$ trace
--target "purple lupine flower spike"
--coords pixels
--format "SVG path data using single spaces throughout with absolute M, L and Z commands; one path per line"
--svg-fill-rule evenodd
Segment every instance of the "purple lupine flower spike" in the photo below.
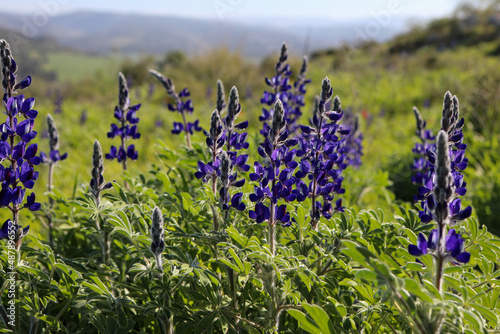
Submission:
M 290 136 L 294 136 L 298 128 L 297 121 L 302 114 L 301 109 L 304 105 L 304 96 L 306 92 L 306 85 L 311 81 L 306 78 L 308 66 L 308 61 L 307 57 L 303 57 L 303 63 L 299 74 L 296 79 L 293 88 L 290 82 L 290 77 L 292 73 L 290 70 L 290 66 L 287 62 L 288 58 L 287 44 L 283 43 L 278 61 L 275 67 L 275 76 L 265 79 L 266 84 L 271 88 L 271 91 L 265 91 L 260 101 L 264 106 L 259 120 L 263 122 L 263 127 L 260 132 L 265 138 L 270 130 L 270 123 L 272 119 L 272 108 L 278 99 L 282 102 L 285 112 L 285 118 L 287 125 L 287 130 Z
M 62 113 L 63 96 L 62 95 L 58 89 L 56 92 L 56 96 L 54 100 L 54 112 L 55 114 L 59 114 Z
M 421 156 L 414 160 L 412 169 L 417 170 L 417 174 L 412 179 L 413 182 L 420 185 L 416 198 L 421 202 L 422 209 L 419 213 L 421 220 L 426 223 L 438 219 L 433 213 L 434 203 L 437 203 L 437 199 L 433 197 L 434 181 L 436 174 L 437 154 L 436 144 L 432 142 L 435 138 L 430 131 L 425 129 L 426 124 L 417 108 L 413 108 L 417 121 L 417 135 L 420 139 L 422 143 L 416 145 L 413 151 Z M 462 172 L 467 166 L 468 160 L 465 156 L 465 152 L 467 145 L 463 143 L 463 139 L 462 128 L 464 123 L 464 119 L 459 117 L 459 105 L 458 98 L 447 91 L 444 97 L 441 125 L 442 131 L 446 132 L 450 166 L 450 170 L 454 192 L 454 197 L 466 195 L 466 185 Z M 470 206 L 462 210 L 461 205 L 461 201 L 455 201 L 450 198 L 448 212 L 450 215 L 450 223 L 453 224 L 470 216 L 472 210 Z
M 363 154 L 363 135 L 359 127 L 359 118 L 348 108 L 344 114 L 344 121 L 343 125 L 345 128 L 339 130 L 340 133 L 344 132 L 348 132 L 345 145 L 346 159 L 347 164 L 356 168 L 360 167 L 362 163 L 361 158 Z M 334 99 L 334 110 L 336 109 L 335 105 L 336 99 Z M 338 100 L 339 105 L 341 100 Z M 338 110 L 340 110 L 340 106 Z
M 6 238 L 13 239 L 16 249 L 20 249 L 23 237 L 29 232 L 29 225 L 23 228 L 19 220 L 19 211 L 24 208 L 34 211 L 39 210 L 41 205 L 35 201 L 35 195 L 32 191 L 28 196 L 26 189 L 33 189 L 39 173 L 33 167 L 41 162 L 41 158 L 36 156 L 38 144 L 28 144 L 38 135 L 33 126 L 38 113 L 34 108 L 35 98 L 25 98 L 23 94 L 18 94 L 18 90 L 28 88 L 31 83 L 30 75 L 18 82 L 17 73 L 17 65 L 12 55 L 9 44 L 4 40 L 0 40 L 0 57 L 2 80 L 2 88 L 4 92 L 3 103 L 7 117 L 6 122 L 0 125 L 0 162 L 7 164 L 0 166 L 0 181 L 2 186 L 0 193 L 0 206 L 9 208 L 14 218 L 5 222 L 2 226 L 0 238 Z M 8 232 L 13 231 L 13 235 Z M 21 120 L 17 119 L 22 116 Z
M 329 112 L 326 108 L 334 93 L 329 79 L 325 78 L 322 83 L 321 94 L 315 106 L 315 112 L 309 126 L 301 126 L 302 137 L 299 141 L 299 148 L 296 155 L 302 158 L 295 176 L 297 180 L 295 193 L 299 202 L 311 197 L 311 226 L 316 229 L 321 216 L 327 219 L 331 218 L 334 211 L 344 211 L 340 201 L 336 200 L 334 208 L 331 203 L 336 194 L 344 194 L 342 172 L 347 166 L 347 157 L 346 138 L 350 133 L 350 129 L 342 127 L 339 123 L 344 114 L 341 105 L 340 100 L 337 96 L 333 99 L 332 108 Z M 307 175 L 310 181 L 307 186 L 303 180 Z M 318 201 L 319 197 L 323 198 L 323 203 Z M 304 188 L 308 189 L 307 193 Z
M 256 203 L 254 209 L 249 211 L 249 217 L 256 220 L 257 223 L 267 222 L 269 235 L 268 239 L 270 247 L 271 254 L 275 255 L 275 225 L 279 222 L 286 227 L 290 225 L 290 220 L 286 205 L 278 203 L 284 201 L 294 200 L 293 188 L 296 178 L 292 176 L 293 172 L 297 165 L 292 162 L 295 155 L 295 150 L 288 148 L 297 144 L 297 140 L 288 138 L 287 124 L 283 104 L 278 98 L 272 110 L 273 120 L 268 130 L 265 142 L 260 145 L 258 149 L 259 154 L 265 159 L 264 166 L 257 162 L 254 165 L 254 172 L 250 176 L 251 180 L 259 183 L 254 188 L 254 193 L 250 195 L 250 200 Z
M 247 208 L 243 201 L 243 193 L 239 192 L 231 196 L 230 189 L 243 186 L 245 179 L 238 180 L 236 170 L 246 172 L 251 168 L 247 163 L 248 159 L 248 155 L 237 154 L 242 149 L 248 149 L 247 132 L 240 133 L 240 131 L 245 129 L 248 125 L 248 121 L 241 122 L 234 124 L 241 110 L 241 106 L 239 102 L 239 97 L 237 87 L 232 87 L 227 105 L 227 112 L 224 118 L 221 117 L 222 112 L 226 107 L 225 95 L 222 81 L 217 80 L 217 95 L 216 108 L 211 115 L 210 128 L 210 132 L 204 131 L 206 136 L 206 143 L 211 153 L 212 158 L 210 162 L 198 161 L 198 171 L 194 174 L 198 179 L 202 179 L 205 183 L 210 178 L 212 182 L 212 189 L 215 196 L 217 187 L 217 179 L 220 179 L 222 185 L 219 190 L 220 203 L 223 211 L 225 220 L 228 221 L 229 215 L 229 209 L 233 208 L 239 211 L 243 211 Z M 214 230 L 218 231 L 218 223 L 216 215 L 214 210 Z
M 42 163 L 49 164 L 54 164 L 58 162 L 67 158 L 67 152 L 61 155 L 59 151 L 59 134 L 54 120 L 50 114 L 47 115 L 47 120 L 49 139 L 50 151 L 48 155 L 42 152 L 40 156 Z
M 172 131 L 173 134 L 179 134 L 185 132 L 187 148 L 191 148 L 191 135 L 196 131 L 202 131 L 202 129 L 199 125 L 199 121 L 191 122 L 187 122 L 186 113 L 192 114 L 194 110 L 192 100 L 186 98 L 190 96 L 189 89 L 185 88 L 178 94 L 176 93 L 174 84 L 171 79 L 167 78 L 157 71 L 150 69 L 149 72 L 163 85 L 166 90 L 168 95 L 174 99 L 174 104 L 169 103 L 167 108 L 171 111 L 180 113 L 182 117 L 183 122 L 181 123 L 174 122 L 174 128 Z
M 444 97 L 441 127 L 435 144 L 426 149 L 426 153 L 429 160 L 430 166 L 425 185 L 419 189 L 419 195 L 424 198 L 419 216 L 422 222 L 436 221 L 437 227 L 435 234 L 431 233 L 428 244 L 435 248 L 436 266 L 435 285 L 438 291 L 441 291 L 443 278 L 445 260 L 450 257 L 461 263 L 467 263 L 470 259 L 470 254 L 464 251 L 464 242 L 461 236 L 453 229 L 446 233 L 448 226 L 469 217 L 472 211 L 470 206 L 461 211 L 461 201 L 456 197 L 465 193 L 465 184 L 460 171 L 466 167 L 467 163 L 464 153 L 466 146 L 462 142 L 463 136 L 461 130 L 464 120 L 459 118 L 459 106 L 457 97 L 447 92 Z M 419 236 L 419 245 L 410 245 L 408 249 L 411 255 L 419 256 L 425 253 Z M 417 121 L 417 133 L 422 138 L 427 135 L 423 131 L 425 123 L 416 111 Z
M 127 163 L 128 159 L 137 160 L 138 154 L 134 145 L 126 145 L 128 139 L 136 139 L 140 138 L 140 134 L 137 129 L 137 124 L 140 120 L 137 116 L 137 112 L 140 108 L 141 104 L 130 106 L 129 90 L 127 85 L 127 81 L 125 77 L 121 72 L 118 76 L 119 85 L 118 104 L 115 108 L 114 112 L 114 116 L 117 120 L 119 124 L 112 124 L 110 132 L 107 133 L 108 138 L 120 137 L 121 141 L 121 145 L 117 148 L 112 146 L 109 153 L 106 154 L 106 159 L 114 160 L 115 158 L 122 163 L 123 170 L 127 170 Z

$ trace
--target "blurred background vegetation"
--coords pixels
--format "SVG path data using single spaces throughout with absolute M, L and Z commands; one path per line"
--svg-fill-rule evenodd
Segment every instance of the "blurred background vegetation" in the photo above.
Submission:
M 346 171 L 344 206 L 367 209 L 381 208 L 389 215 L 394 214 L 396 205 L 411 206 L 416 187 L 411 182 L 412 147 L 417 140 L 412 106 L 418 106 L 434 134 L 439 130 L 443 96 L 448 90 L 459 97 L 461 114 L 465 119 L 464 132 L 469 166 L 464 174 L 469 188 L 463 202 L 473 205 L 475 215 L 496 234 L 500 234 L 500 145 L 500 7 L 493 2 L 490 6 L 475 7 L 470 4 L 459 6 L 452 17 L 435 20 L 423 26 L 418 26 L 386 42 L 367 41 L 355 47 L 347 45 L 311 53 L 309 76 L 312 81 L 308 88 L 302 123 L 306 123 L 312 113 L 314 96 L 320 93 L 322 78 L 330 77 L 335 94 L 341 98 L 343 109 L 349 108 L 359 117 L 364 138 L 363 164 L 360 169 Z M 179 121 L 179 115 L 166 110 L 167 97 L 164 91 L 147 72 L 153 67 L 173 80 L 177 90 L 189 87 L 195 107 L 192 119 L 199 119 L 205 129 L 216 101 L 216 79 L 224 81 L 227 95 L 232 85 L 239 89 L 243 112 L 239 118 L 250 121 L 250 143 L 260 142 L 258 131 L 261 125 L 258 119 L 261 112 L 260 98 L 266 86 L 263 78 L 272 76 L 281 45 L 276 45 L 276 53 L 257 61 L 225 48 L 195 56 L 188 56 L 181 51 L 172 51 L 163 56 L 134 56 L 100 55 L 78 52 L 61 46 L 51 38 L 38 38 L 22 44 L 14 55 L 22 73 L 32 75 L 33 83 L 26 94 L 35 97 L 40 115 L 35 126 L 41 135 L 37 139 L 41 150 L 48 150 L 45 115 L 51 112 L 58 125 L 61 141 L 61 152 L 69 152 L 69 159 L 60 163 L 56 171 L 55 188 L 71 198 L 76 187 L 89 182 L 92 144 L 97 137 L 106 152 L 115 142 L 107 137 L 118 95 L 117 74 L 121 70 L 129 80 L 132 104 L 141 103 L 139 127 L 143 137 L 135 143 L 139 151 L 139 160 L 129 166 L 130 174 L 147 173 L 158 162 L 157 155 L 159 140 L 174 150 L 183 145 L 183 138 L 171 135 L 172 121 Z M 121 179 L 121 167 L 115 160 L 105 163 L 105 179 Z M 45 190 L 47 167 L 41 167 L 37 195 Z M 298 73 L 302 58 L 294 55 L 291 59 L 293 74 Z M 61 113 L 55 114 L 55 101 L 62 96 Z M 250 147 L 250 164 L 256 156 L 256 144 Z M 204 135 L 198 132 L 193 140 L 203 145 Z M 8 36 L 8 31 L 0 29 L 0 36 Z M 300 50 L 291 50 L 293 54 L 300 54 Z

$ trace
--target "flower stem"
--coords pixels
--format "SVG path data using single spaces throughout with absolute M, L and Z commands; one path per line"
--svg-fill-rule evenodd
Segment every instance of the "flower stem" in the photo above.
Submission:
M 438 223 L 438 231 L 439 235 L 438 239 L 439 241 L 437 255 L 436 273 L 435 280 L 435 286 L 440 293 L 442 289 L 442 282 L 445 258 L 446 256 L 446 225 L 444 222 Z
M 186 136 L 186 143 L 189 149 L 191 149 L 192 148 L 191 143 L 190 134 L 187 128 L 187 122 L 186 118 L 185 113 L 183 110 L 181 113 L 182 114 L 184 129 Z
M 54 205 L 54 201 L 52 197 L 49 197 L 49 211 L 47 215 L 48 225 L 48 231 L 49 243 L 52 247 L 53 245 L 53 224 L 52 209 Z M 48 192 L 52 191 L 53 174 L 54 168 L 54 163 L 50 161 L 49 165 L 48 184 L 47 183 Z

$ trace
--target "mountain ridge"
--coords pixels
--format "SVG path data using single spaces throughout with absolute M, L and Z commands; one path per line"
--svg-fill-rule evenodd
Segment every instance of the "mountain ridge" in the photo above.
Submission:
M 80 11 L 50 18 L 47 24 L 37 29 L 37 37 L 49 37 L 57 41 L 63 46 L 80 51 L 102 54 L 117 52 L 128 53 L 145 53 L 161 55 L 178 49 L 190 55 L 202 53 L 211 49 L 225 47 L 232 51 L 238 51 L 247 57 L 254 58 L 263 57 L 276 51 L 277 46 L 286 41 L 292 53 L 299 54 L 307 51 L 335 46 L 354 40 L 358 29 L 363 26 L 358 23 L 326 22 L 322 25 L 310 26 L 289 20 L 281 26 L 271 19 L 268 26 L 262 23 L 253 24 L 246 19 L 240 22 L 215 20 L 174 16 L 156 16 L 141 14 Z M 0 27 L 22 32 L 28 21 L 20 15 L 0 13 Z M 395 36 L 396 31 L 386 28 L 377 36 L 380 41 Z

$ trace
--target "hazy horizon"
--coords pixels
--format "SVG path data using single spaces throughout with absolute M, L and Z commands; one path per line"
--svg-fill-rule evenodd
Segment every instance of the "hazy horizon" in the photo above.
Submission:
M 12 2 L 1 0 L 0 5 L 4 13 L 20 14 L 27 17 L 47 14 L 51 16 L 55 16 L 85 11 L 95 12 L 165 16 L 173 16 L 187 18 L 215 20 L 224 20 L 251 23 L 256 22 L 268 25 L 278 25 L 281 21 L 297 21 L 296 25 L 324 25 L 323 21 L 342 23 L 378 17 L 388 14 L 393 21 L 409 20 L 424 21 L 439 17 L 450 15 L 463 0 L 362 0 L 340 1 L 318 0 L 306 3 L 304 1 L 276 0 L 272 2 L 260 0 L 213 0 L 209 1 L 195 0 L 181 2 L 169 0 L 163 1 L 160 5 L 157 1 L 123 2 L 116 0 L 101 1 L 93 0 L 86 1 L 74 0 L 55 0 L 37 1 L 29 0 L 17 3 L 13 7 Z

